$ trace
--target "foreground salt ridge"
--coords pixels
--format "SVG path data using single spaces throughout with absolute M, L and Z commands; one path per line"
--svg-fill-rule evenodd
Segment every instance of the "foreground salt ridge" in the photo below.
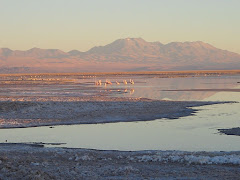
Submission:
M 240 151 L 234 152 L 197 152 L 175 151 L 135 151 L 131 152 L 127 151 L 104 151 L 85 149 L 50 148 L 42 148 L 37 145 L 17 144 L 0 144 L 0 178 L 6 179 L 27 178 L 32 179 L 36 178 L 41 179 L 98 179 L 145 179 L 150 177 L 154 179 L 162 178 L 167 179 L 238 179 L 240 175 L 239 166 L 240 168 Z
M 139 156 L 135 158 L 131 159 L 131 160 L 135 161 L 144 162 L 152 162 L 150 161 L 157 162 L 165 162 L 163 163 L 172 162 L 182 163 L 193 164 L 227 164 L 240 165 L 240 155 L 233 154 L 231 155 L 223 155 L 219 156 L 215 155 L 211 156 L 195 155 L 188 155 L 184 154 L 184 153 L 180 155 L 178 153 L 180 152 L 175 152 L 177 153 L 170 153 L 166 155 L 147 155 Z
M 240 165 L 240 151 L 226 151 L 228 152 L 220 151 L 209 152 L 205 151 L 188 151 L 168 150 L 164 151 L 160 150 L 126 151 L 106 150 L 101 150 L 87 149 L 77 148 L 45 147 L 40 144 L 34 144 L 12 143 L 0 143 L 0 152 L 6 152 L 10 151 L 15 152 L 22 152 L 30 150 L 32 151 L 29 153 L 40 152 L 53 152 L 58 154 L 75 153 L 74 155 L 70 154 L 68 160 L 73 161 L 77 161 L 81 160 L 86 161 L 93 161 L 99 159 L 95 156 L 99 154 L 110 155 L 115 155 L 115 159 L 124 159 L 130 162 L 149 162 L 172 163 L 195 164 L 218 164 L 223 165 L 225 164 Z M 110 158 L 104 158 L 101 160 L 106 160 L 111 161 L 114 159 Z M 83 153 L 83 155 L 80 155 L 76 153 Z
M 19 98 L 9 98 L 8 100 L 1 98 L 0 105 L 0 128 L 34 127 L 35 126 L 60 125 L 81 124 L 93 124 L 100 123 L 121 122 L 142 121 L 146 121 L 164 118 L 173 119 L 185 116 L 193 115 L 197 110 L 190 108 L 195 107 L 222 103 L 226 102 L 205 102 L 187 101 L 189 102 L 181 101 L 171 101 L 155 100 L 140 98 L 121 98 L 99 97 L 71 98 L 46 98 L 28 97 L 17 99 Z

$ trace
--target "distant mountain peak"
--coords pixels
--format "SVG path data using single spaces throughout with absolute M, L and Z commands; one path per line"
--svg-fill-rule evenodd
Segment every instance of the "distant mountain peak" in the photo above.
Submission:
M 104 46 L 97 46 L 89 50 L 88 53 L 101 53 L 99 54 L 105 53 L 109 54 L 116 53 L 134 54 L 138 53 L 137 54 L 148 51 L 153 51 L 153 49 L 157 50 L 162 44 L 159 42 L 148 42 L 141 38 L 125 38 L 123 39 L 118 39 L 111 43 Z
M 72 50 L 67 53 L 73 56 L 79 55 L 83 53 L 82 52 L 77 50 Z
M 0 48 L 0 57 L 1 55 L 6 57 L 10 55 L 12 54 L 10 53 L 14 52 L 10 49 L 8 48 Z
M 13 51 L 11 49 L 7 48 L 0 48 L 0 51 Z
M 190 41 L 182 42 L 172 42 L 167 44 L 163 44 L 159 42 L 148 42 L 141 38 L 125 38 L 121 39 L 118 39 L 113 42 L 103 46 L 96 46 L 86 52 L 81 52 L 77 50 L 73 50 L 68 52 L 64 52 L 58 49 L 43 49 L 35 47 L 25 51 L 13 50 L 6 48 L 0 48 L 0 74 L 1 72 L 1 67 L 14 67 L 13 72 L 16 67 L 29 67 L 48 68 L 53 72 L 65 70 L 68 68 L 73 72 L 86 71 L 113 71 L 115 69 L 123 71 L 134 70 L 144 70 L 149 71 L 156 70 L 185 70 L 214 69 L 240 69 L 240 56 L 239 54 L 219 49 L 207 43 L 200 41 L 188 42 Z M 60 69 L 56 70 L 58 66 Z
M 44 50 L 36 47 L 34 47 L 26 51 L 29 52 L 36 52 L 42 50 Z
M 189 42 L 191 41 L 188 41 L 184 42 L 172 42 L 165 45 L 167 47 L 173 47 L 178 48 L 176 47 L 189 48 L 199 48 L 203 49 L 202 48 L 211 50 L 216 49 L 217 49 L 217 48 L 207 43 L 201 41 L 197 41 Z
M 121 39 L 127 42 L 132 42 L 130 41 L 135 42 L 146 42 L 144 39 L 140 38 L 124 38 L 126 39 Z

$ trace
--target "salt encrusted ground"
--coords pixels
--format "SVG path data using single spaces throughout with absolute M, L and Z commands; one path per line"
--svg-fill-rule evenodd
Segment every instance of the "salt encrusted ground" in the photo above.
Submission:
M 185 116 L 192 115 L 196 110 L 191 109 L 190 107 L 215 104 L 221 102 L 199 102 L 167 101 L 154 100 L 138 98 L 115 98 L 96 96 L 90 97 L 80 97 L 76 98 L 62 97 L 63 98 L 55 97 L 40 98 L 34 97 L 4 98 L 0 98 L 0 128 L 12 128 L 21 127 L 42 126 L 49 125 L 72 124 L 87 124 L 102 123 L 115 122 L 138 121 L 144 121 L 165 118 L 173 119 Z
M 19 179 L 172 179 L 239 179 L 240 175 L 240 152 L 194 152 L 172 151 L 146 151 L 132 152 L 110 151 L 105 151 L 78 149 L 50 148 L 44 148 L 36 146 L 31 146 L 23 144 L 0 144 L 0 179 L 6 180 Z

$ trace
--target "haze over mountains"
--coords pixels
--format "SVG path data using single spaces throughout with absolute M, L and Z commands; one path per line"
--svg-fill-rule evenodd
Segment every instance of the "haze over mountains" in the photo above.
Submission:
M 0 73 L 17 73 L 62 72 L 98 72 L 129 71 L 155 71 L 178 70 L 212 70 L 219 69 L 223 70 L 236 69 L 240 69 L 240 56 L 239 54 L 216 48 L 209 44 L 200 41 L 194 42 L 173 42 L 165 45 L 159 42 L 148 42 L 140 38 L 128 38 L 124 39 L 119 39 L 107 45 L 94 47 L 88 51 L 84 52 L 81 52 L 77 50 L 66 52 L 56 49 L 45 49 L 33 48 L 27 51 L 13 50 L 6 48 L 0 48 Z

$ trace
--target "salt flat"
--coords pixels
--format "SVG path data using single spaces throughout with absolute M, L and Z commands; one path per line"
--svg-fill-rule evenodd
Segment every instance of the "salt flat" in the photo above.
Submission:
M 238 123 L 239 94 L 238 90 L 239 74 L 235 71 L 231 74 L 224 74 L 217 72 L 187 73 L 177 74 L 176 72 L 163 74 L 139 74 L 135 75 L 129 74 L 93 74 L 25 75 L 4 75 L 0 77 L 0 128 L 0 133 L 2 137 L 0 148 L 0 179 L 33 178 L 44 179 L 102 179 L 143 179 L 149 177 L 156 179 L 162 178 L 167 179 L 237 179 L 239 175 L 240 156 L 239 151 L 222 151 L 217 147 L 228 146 L 231 141 L 233 147 L 237 137 L 223 138 L 227 135 L 211 134 L 219 129 L 236 127 Z M 14 137 L 8 137 L 3 134 L 8 130 L 30 129 L 32 133 L 36 132 L 35 136 L 42 129 L 18 128 L 19 127 L 48 126 L 81 124 L 112 123 L 124 122 L 121 127 L 130 125 L 127 122 L 151 121 L 157 119 L 156 126 L 148 126 L 144 124 L 135 127 L 133 122 L 130 129 L 139 128 L 154 128 L 147 131 L 155 140 L 151 142 L 149 138 L 142 138 L 144 134 L 133 139 L 140 141 L 150 141 L 141 143 L 158 143 L 157 150 L 139 151 L 115 151 L 111 150 L 103 151 L 77 148 L 75 149 L 67 148 L 45 147 L 49 144 L 45 141 L 35 143 L 31 138 L 25 143 L 14 144 Z M 187 141 L 192 138 L 189 143 L 204 143 L 204 137 L 217 151 L 212 152 L 196 151 L 178 151 L 179 142 Z M 109 79 L 113 82 L 118 81 L 120 85 L 95 86 L 94 82 L 100 80 L 104 81 Z M 129 78 L 134 79 L 135 84 L 124 85 L 121 81 Z M 88 132 L 82 137 L 75 137 L 71 140 L 88 139 L 92 133 Z M 163 150 L 165 141 L 172 147 L 175 151 Z M 134 132 L 120 132 L 126 134 L 135 136 Z M 213 139 L 217 139 L 218 146 L 214 147 Z M 166 134 L 171 135 L 172 141 L 168 141 Z M 94 148 L 95 140 L 88 147 Z M 160 134 L 155 132 L 167 128 Z M 58 146 L 57 142 L 53 141 L 52 143 Z M 8 131 L 8 135 L 15 134 Z M 105 143 L 104 149 L 109 146 Z M 24 139 L 17 141 L 23 143 Z M 125 144 L 119 142 L 119 146 Z M 135 142 L 131 142 L 133 148 Z M 180 89 L 185 91 L 176 91 Z M 49 131 L 53 130 L 47 127 Z M 53 129 L 62 129 L 57 127 Z M 41 134 L 45 135 L 46 131 Z M 190 89 L 198 89 L 193 91 Z
M 48 98 L 41 98 L 41 101 L 17 101 L 16 99 L 13 101 L 0 101 L 0 128 L 32 127 L 36 126 L 76 124 L 89 124 L 102 123 L 119 122 L 142 121 L 146 121 L 164 118 L 172 119 L 190 115 L 197 111 L 190 108 L 193 107 L 221 103 L 223 102 L 197 102 L 169 101 L 165 101 L 136 98 L 119 98 L 91 97 L 89 98 L 78 98 L 78 101 L 68 101 L 48 101 Z

